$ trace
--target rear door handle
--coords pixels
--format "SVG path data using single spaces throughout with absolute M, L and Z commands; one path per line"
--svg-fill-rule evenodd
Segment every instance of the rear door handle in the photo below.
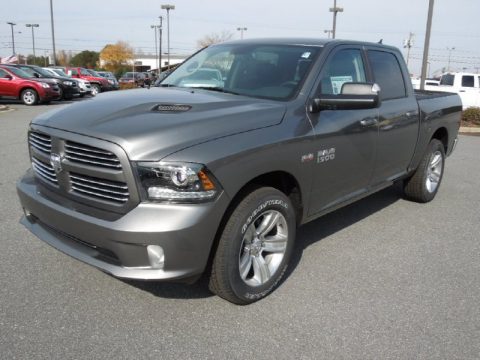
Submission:
M 360 121 L 360 123 L 361 125 L 366 127 L 367 126 L 372 126 L 377 124 L 378 122 L 379 121 L 375 118 L 367 118 Z

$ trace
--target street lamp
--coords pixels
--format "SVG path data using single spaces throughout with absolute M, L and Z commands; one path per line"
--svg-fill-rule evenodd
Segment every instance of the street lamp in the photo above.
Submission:
M 56 56 L 55 42 L 54 29 L 53 9 L 53 5 L 52 0 L 50 0 L 50 6 L 51 24 L 52 39 L 53 51 L 53 65 L 57 65 Z
M 324 33 L 326 33 L 328 37 L 329 40 L 330 38 L 330 37 L 333 32 L 333 30 L 324 30 Z
M 449 51 L 448 60 L 447 72 L 448 71 L 450 71 L 451 54 L 455 49 L 455 47 L 447 47 L 447 51 Z
M 161 28 L 160 27 L 160 25 L 151 25 L 151 28 L 154 29 L 155 37 L 155 56 L 156 60 L 157 72 L 158 73 L 159 64 L 158 61 L 159 61 L 158 54 L 157 29 Z
M 241 35 L 241 39 L 243 39 L 244 34 L 244 30 L 245 31 L 249 30 L 245 27 L 239 27 L 238 26 L 237 31 L 240 31 Z
M 14 34 L 14 30 L 13 27 L 17 24 L 12 22 L 7 22 L 7 24 L 11 26 L 12 39 L 12 43 L 13 55 L 16 55 L 15 48 Z
M 337 2 L 338 1 L 334 0 L 334 7 L 329 9 L 330 12 L 333 12 L 333 21 L 332 34 L 332 38 L 335 39 L 336 35 L 336 21 L 337 13 L 339 12 L 343 12 L 344 10 L 343 8 L 339 7 L 337 7 Z
M 413 46 L 413 39 L 414 35 L 411 31 L 409 34 L 409 38 L 405 40 L 404 41 L 404 48 L 408 49 L 407 50 L 407 59 L 406 64 L 408 69 L 409 61 L 410 51 Z
M 39 27 L 39 24 L 27 24 L 24 26 L 29 27 L 30 27 L 32 31 L 32 35 L 33 53 L 33 63 L 36 64 L 35 46 L 34 29 L 35 27 Z
M 159 47 L 158 52 L 159 64 L 158 75 L 162 74 L 161 73 L 162 63 L 162 41 L 163 23 L 163 17 L 161 16 L 159 16 Z
M 175 9 L 175 5 L 174 5 L 164 4 L 166 5 L 161 5 L 161 9 L 163 9 L 167 11 L 167 39 L 168 57 L 168 69 L 170 69 L 170 29 L 169 14 L 170 10 L 174 10 Z

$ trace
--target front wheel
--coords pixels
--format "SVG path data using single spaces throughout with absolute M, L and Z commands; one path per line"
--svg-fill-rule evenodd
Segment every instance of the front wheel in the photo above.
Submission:
M 91 94 L 92 96 L 96 96 L 97 94 L 101 92 L 101 90 L 100 86 L 96 84 L 92 84 L 91 87 Z
M 220 237 L 216 253 L 214 258 L 209 286 L 212 292 L 229 301 L 238 304 L 246 304 L 254 302 L 263 298 L 273 291 L 285 273 L 294 246 L 296 227 L 295 212 L 289 198 L 275 188 L 266 187 L 257 189 L 248 194 L 235 208 L 227 221 Z
M 34 105 L 38 103 L 39 99 L 38 93 L 33 89 L 26 89 L 22 91 L 21 95 L 21 99 L 24 104 L 30 106 L 30 105 Z
M 438 191 L 443 176 L 445 159 L 445 151 L 443 143 L 436 139 L 432 139 L 422 160 L 412 176 L 404 182 L 404 193 L 407 199 L 422 203 L 432 201 Z

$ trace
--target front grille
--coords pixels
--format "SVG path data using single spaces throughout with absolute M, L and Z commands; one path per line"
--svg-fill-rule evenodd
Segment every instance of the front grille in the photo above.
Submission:
M 29 144 L 36 149 L 46 154 L 50 154 L 51 152 L 52 145 L 51 144 L 51 137 L 48 135 L 42 133 L 36 132 L 30 132 L 29 137 Z
M 48 182 L 56 185 L 58 184 L 58 180 L 57 179 L 56 174 L 52 166 L 33 157 L 32 158 L 32 167 L 35 172 L 36 175 L 42 179 Z
M 121 165 L 120 161 L 115 154 L 111 152 L 87 145 L 74 142 L 70 141 L 66 141 L 65 146 L 65 157 L 72 162 L 86 164 L 91 166 L 114 169 L 121 169 Z
M 75 173 L 70 173 L 71 187 L 73 191 L 85 196 L 93 197 L 104 200 L 113 201 L 119 203 L 124 203 L 128 201 L 129 197 L 129 193 L 127 184 L 122 182 L 116 182 Z

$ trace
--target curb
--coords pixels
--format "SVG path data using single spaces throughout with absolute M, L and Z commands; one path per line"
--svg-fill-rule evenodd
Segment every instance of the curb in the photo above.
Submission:
M 475 135 L 480 135 L 480 127 L 460 127 L 459 132 L 460 134 Z

